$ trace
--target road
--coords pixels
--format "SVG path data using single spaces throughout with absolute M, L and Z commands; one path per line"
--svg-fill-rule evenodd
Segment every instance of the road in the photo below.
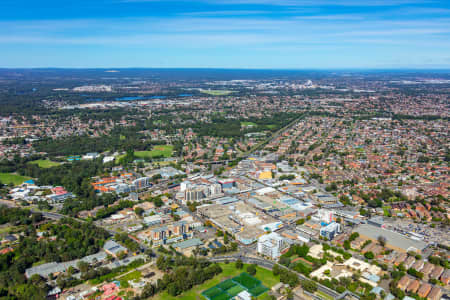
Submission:
M 279 136 L 288 129 L 297 124 L 297 122 L 304 118 L 304 114 L 294 120 L 284 127 L 280 129 L 274 133 L 269 137 L 256 145 L 249 150 L 245 152 L 238 156 L 240 158 L 245 158 L 249 156 L 260 148 Z

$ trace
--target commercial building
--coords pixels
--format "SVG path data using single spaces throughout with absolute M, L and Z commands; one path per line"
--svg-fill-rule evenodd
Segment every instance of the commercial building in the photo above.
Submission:
M 143 219 L 144 224 L 146 224 L 148 226 L 152 226 L 156 225 L 161 224 L 162 220 L 161 216 L 159 215 L 151 215 L 153 216 L 148 216 Z
M 113 240 L 108 240 L 104 245 L 104 247 L 103 247 L 106 253 L 111 255 L 115 257 L 122 253 L 126 253 L 127 252 L 127 248 L 124 247 L 119 244 Z
M 320 229 L 320 236 L 327 238 L 328 240 L 332 240 L 335 236 L 341 232 L 341 227 L 339 223 L 333 222 L 325 226 Z
M 334 196 L 330 194 L 321 193 L 317 193 L 312 195 L 314 200 L 315 200 L 321 204 L 327 205 L 328 204 L 336 204 L 338 201 L 338 199 Z
M 252 206 L 244 202 L 232 197 L 225 197 L 213 201 L 217 204 L 207 204 L 197 207 L 198 214 L 204 218 L 208 219 L 214 227 L 219 228 L 228 232 L 233 235 L 237 241 L 243 244 L 250 244 L 257 241 L 258 237 L 268 231 L 273 231 L 281 228 L 282 223 L 274 218 L 257 210 Z
M 170 235 L 182 235 L 188 231 L 188 229 L 187 225 L 185 221 L 177 221 L 179 222 L 174 222 L 174 223 L 169 225 Z
M 133 181 L 132 184 L 136 190 L 138 190 L 149 187 L 151 186 L 151 182 L 149 177 L 142 177 Z
M 234 187 L 235 183 L 236 182 L 232 179 L 229 179 L 225 180 L 220 180 L 218 181 L 222 188 L 224 189 L 228 189 Z
M 125 184 L 121 183 L 123 184 L 118 184 L 114 186 L 113 187 L 113 188 L 117 194 L 128 193 L 132 192 L 131 191 L 130 186 L 127 184 Z
M 155 174 L 159 174 L 158 173 L 162 176 L 163 179 L 168 179 L 175 176 L 181 176 L 187 174 L 182 171 L 181 171 L 169 166 L 170 167 L 164 167 L 156 171 Z
M 168 228 L 167 226 L 161 226 L 163 227 L 159 227 L 151 229 L 151 239 L 155 241 L 162 240 L 167 239 L 165 238 L 169 235 Z
M 205 198 L 206 197 L 205 193 L 208 189 L 207 187 L 203 187 L 193 186 L 194 187 L 190 187 L 186 188 L 185 193 L 185 201 L 188 202 L 195 202 Z
M 257 249 L 258 253 L 269 257 L 272 259 L 277 259 L 281 256 L 281 252 L 286 249 L 287 249 L 288 245 L 285 241 L 283 237 L 276 233 L 272 232 L 273 233 L 265 234 L 258 238 Z
M 194 202 L 202 200 L 206 198 L 216 196 L 222 194 L 222 187 L 219 183 L 212 181 L 206 179 L 202 177 L 198 177 L 196 178 L 190 178 L 189 180 L 183 181 L 180 185 L 180 194 L 183 198 L 183 203 L 190 202 Z
M 319 221 L 329 224 L 332 222 L 333 222 L 333 211 L 324 209 L 319 209 L 316 216 L 313 217 L 313 219 L 317 219 Z
M 185 249 L 199 246 L 203 245 L 203 243 L 200 239 L 196 238 L 192 238 L 194 239 L 191 239 L 183 241 L 173 244 L 173 246 L 176 250 L 180 251 L 181 250 L 185 250 Z
M 385 227 L 384 222 L 384 221 L 383 217 L 379 216 L 375 217 L 374 217 L 368 220 L 367 221 L 368 224 L 378 227 L 383 227 L 383 228 Z

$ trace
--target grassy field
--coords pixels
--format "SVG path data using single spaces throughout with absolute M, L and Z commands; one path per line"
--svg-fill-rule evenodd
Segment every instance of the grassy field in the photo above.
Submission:
M 244 269 L 236 269 L 234 261 L 229 263 L 230 264 L 220 263 L 221 268 L 224 269 L 222 273 L 210 280 L 209 280 L 202 284 L 194 287 L 190 290 L 177 297 L 172 297 L 166 292 L 161 293 L 152 298 L 154 300 L 195 300 L 197 299 L 202 300 L 206 299 L 200 294 L 204 291 L 218 284 L 226 279 L 234 277 L 246 271 L 247 264 L 244 264 Z M 279 276 L 274 276 L 271 270 L 269 270 L 256 266 L 257 272 L 254 277 L 260 280 L 266 287 L 270 288 L 279 282 Z M 267 292 L 257 297 L 259 299 L 268 299 L 268 295 Z
M 169 165 L 173 163 L 173 161 L 157 161 L 159 162 L 154 162 L 152 165 L 155 167 L 160 166 L 158 167 L 163 167 Z
M 113 271 L 112 272 L 96 278 L 89 280 L 90 285 L 97 285 L 102 283 L 106 281 L 118 280 L 122 282 L 135 279 L 140 278 L 141 274 L 141 272 L 136 270 L 125 275 L 124 274 L 146 263 L 144 262 L 135 264 L 135 262 L 130 263 L 132 264 L 127 265 L 124 269 Z
M 59 164 L 61 163 L 50 161 L 52 160 L 45 160 L 42 159 L 33 161 L 29 162 L 32 164 L 36 164 L 41 168 L 49 168 L 57 166 L 61 165 Z
M 232 93 L 233 93 L 233 91 L 227 90 L 210 90 L 200 89 L 200 92 L 208 95 L 215 96 L 223 96 L 228 95 Z
M 135 150 L 134 155 L 139 158 L 151 158 L 161 156 L 168 157 L 172 157 L 173 147 L 172 145 L 158 145 L 160 146 L 156 146 L 150 151 L 136 151 Z
M 15 226 L 8 224 L 4 224 L 0 226 L 0 235 L 11 233 L 16 233 L 21 232 L 27 229 L 27 225 L 21 225 Z
M 221 299 L 227 300 L 237 295 L 241 292 L 245 290 L 247 291 L 255 297 L 261 295 L 269 289 L 263 285 L 261 285 L 261 281 L 257 279 L 245 272 L 244 272 L 236 277 L 223 281 L 217 285 L 213 287 L 202 292 L 202 295 L 208 299 L 212 299 L 216 300 Z
M 2 234 L 6 234 L 10 232 L 12 229 L 13 231 L 14 226 L 0 226 L 0 235 Z
M 276 128 L 277 125 L 273 124 L 268 124 L 270 125 L 266 125 L 267 128 L 272 129 Z
M 8 184 L 12 183 L 14 185 L 18 185 L 23 183 L 23 182 L 28 180 L 32 178 L 24 176 L 22 176 L 17 174 L 9 173 L 0 173 L 0 182 L 4 184 Z
M 124 288 L 127 288 L 129 285 L 129 281 L 137 280 L 138 281 L 141 277 L 141 272 L 137 270 L 132 272 L 131 272 L 121 277 L 116 278 L 120 281 L 120 286 Z
M 253 122 L 241 122 L 241 126 L 257 126 L 257 124 Z
M 326 300 L 331 300 L 334 298 L 330 296 L 321 291 L 316 291 L 314 294 L 319 297 Z

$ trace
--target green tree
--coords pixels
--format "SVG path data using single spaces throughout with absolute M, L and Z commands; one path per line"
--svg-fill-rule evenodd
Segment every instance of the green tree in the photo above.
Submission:
M 134 209 L 136 215 L 138 216 L 142 216 L 144 212 L 144 209 L 140 207 L 136 207 L 135 210 Z
M 243 264 L 242 260 L 238 259 L 235 264 L 235 265 L 237 269 L 241 269 L 243 268 Z
M 256 270 L 256 265 L 254 264 L 252 264 L 248 266 L 247 269 L 247 273 L 253 276 L 254 275 L 256 274 L 257 268 Z
M 317 285 L 314 281 L 308 280 L 302 280 L 301 283 L 302 288 L 307 291 L 311 293 L 313 293 L 317 291 Z

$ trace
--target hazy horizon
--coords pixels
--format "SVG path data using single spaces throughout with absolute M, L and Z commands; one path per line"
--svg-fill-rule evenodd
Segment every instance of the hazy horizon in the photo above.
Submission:
M 84 0 L 63 3 L 55 0 L 34 1 L 30 0 L 12 1 L 7 0 L 0 2 L 0 68 L 201 68 L 268 69 L 450 69 L 450 2 L 441 0 L 396 0 L 362 1 L 350 0 L 336 1 L 282 0 L 278 1 L 256 0 L 235 1 L 211 0 L 184 1 L 180 0 Z

